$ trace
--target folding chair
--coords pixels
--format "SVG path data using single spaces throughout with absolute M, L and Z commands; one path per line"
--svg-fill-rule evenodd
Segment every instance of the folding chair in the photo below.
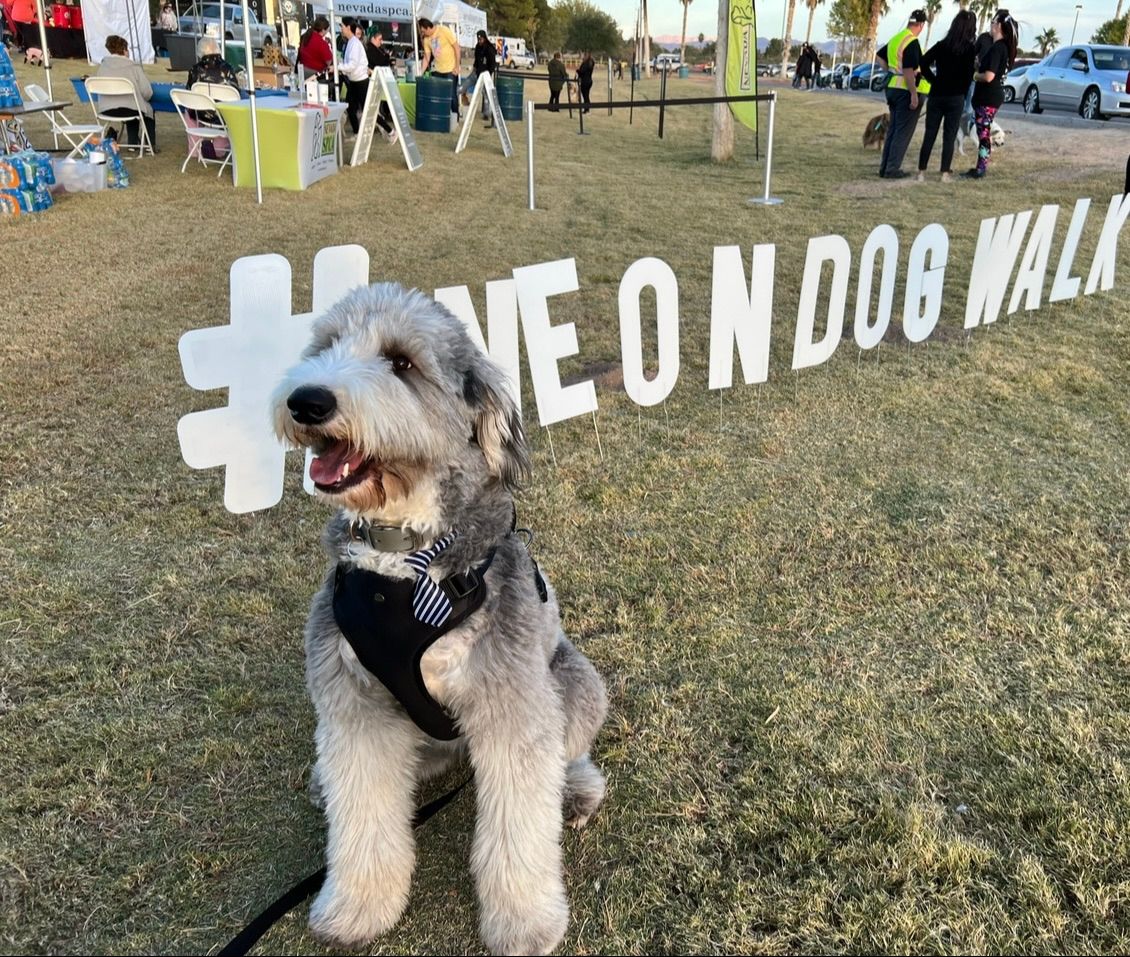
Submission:
M 72 148 L 67 158 L 82 156 L 82 147 L 95 136 L 101 134 L 102 126 L 94 124 L 75 124 L 70 122 L 62 111 L 45 111 L 52 128 L 55 149 L 58 150 L 60 137 L 64 138 Z M 45 90 L 37 84 L 28 84 L 23 88 L 27 99 L 33 102 L 48 102 L 50 98 Z M 72 137 L 81 137 L 78 142 Z
M 133 117 L 114 116 L 100 112 L 98 97 L 103 96 L 128 97 L 133 100 L 138 126 L 138 143 L 129 145 L 119 142 L 119 149 L 138 149 L 138 156 L 143 156 L 147 150 L 152 155 L 153 149 L 144 120 L 145 118 L 137 92 L 131 80 L 118 77 L 99 77 L 93 76 L 87 78 L 84 82 L 95 118 L 102 126 L 103 135 L 113 125 L 133 120 Z
M 216 101 L 195 89 L 203 85 L 198 83 L 193 90 L 172 89 L 170 96 L 188 136 L 189 150 L 182 167 L 183 174 L 190 160 L 195 157 L 202 165 L 218 164 L 220 168 L 217 177 L 222 176 L 224 170 L 231 161 L 232 155 L 230 148 L 223 160 L 206 158 L 202 153 L 203 143 L 224 138 L 230 140 L 229 133 L 223 120 L 216 108 Z
M 192 92 L 201 93 L 207 96 L 215 102 L 237 102 L 242 98 L 240 91 L 227 84 L 198 81 L 190 88 Z

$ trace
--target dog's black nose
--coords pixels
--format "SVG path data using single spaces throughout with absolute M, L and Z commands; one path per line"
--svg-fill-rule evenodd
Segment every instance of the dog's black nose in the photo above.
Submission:
M 334 414 L 337 404 L 334 394 L 328 389 L 318 386 L 302 386 L 292 392 L 286 401 L 294 421 L 304 425 L 319 425 L 327 421 Z

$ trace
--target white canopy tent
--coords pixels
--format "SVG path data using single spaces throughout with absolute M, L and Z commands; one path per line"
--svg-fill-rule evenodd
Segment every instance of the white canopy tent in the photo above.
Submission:
M 107 54 L 105 43 L 107 37 L 113 35 L 121 36 L 128 42 L 130 58 L 142 63 L 153 63 L 155 59 L 149 15 L 149 8 L 146 0 L 80 0 L 88 62 L 96 64 L 101 63 Z
M 418 51 L 417 18 L 423 17 L 451 28 L 463 49 L 474 46 L 477 31 L 487 29 L 487 17 L 485 12 L 459 0 L 370 0 L 315 0 L 311 5 L 316 13 L 328 13 L 332 17 L 348 16 L 366 20 L 395 21 L 407 20 L 411 22 L 413 50 Z

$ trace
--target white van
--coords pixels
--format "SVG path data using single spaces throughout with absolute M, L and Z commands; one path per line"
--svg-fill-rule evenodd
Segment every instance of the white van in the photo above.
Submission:
M 532 70 L 535 65 L 535 58 L 527 49 L 524 39 L 520 38 L 500 36 L 492 36 L 487 38 L 495 44 L 497 62 L 500 67 L 511 69 L 522 67 Z

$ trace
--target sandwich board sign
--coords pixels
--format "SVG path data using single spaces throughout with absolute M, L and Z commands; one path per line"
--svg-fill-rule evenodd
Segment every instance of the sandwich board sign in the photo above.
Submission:
M 475 117 L 479 113 L 484 96 L 490 111 L 494 127 L 497 129 L 504 156 L 509 159 L 513 154 L 513 147 L 505 120 L 502 115 L 493 81 L 489 72 L 480 73 L 476 83 L 470 106 L 466 109 L 463 126 L 455 150 L 457 154 L 465 149 Z
M 422 166 L 422 159 L 405 110 L 393 72 L 390 67 L 376 67 L 373 73 L 374 82 L 370 82 L 366 95 L 362 116 L 350 163 L 351 166 L 357 166 L 368 161 L 382 101 L 388 104 L 392 122 L 408 169 L 414 171 Z

